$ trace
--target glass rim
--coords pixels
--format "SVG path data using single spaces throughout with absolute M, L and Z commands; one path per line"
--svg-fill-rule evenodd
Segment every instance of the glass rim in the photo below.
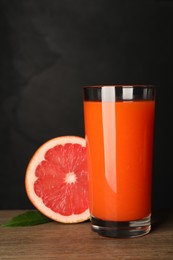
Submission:
M 133 88 L 131 87 L 140 88 L 156 88 L 156 85 L 152 84 L 109 84 L 111 85 L 105 84 L 106 85 L 102 84 L 98 84 L 100 85 L 89 85 L 83 86 L 84 89 L 89 88 L 99 88 L 108 87 L 123 88 Z
M 132 84 L 121 85 L 117 84 L 117 85 L 93 85 L 83 87 L 84 99 L 86 101 L 130 101 L 153 100 L 155 99 L 155 95 L 156 89 L 155 85 L 147 84 L 136 84 L 132 85 Z

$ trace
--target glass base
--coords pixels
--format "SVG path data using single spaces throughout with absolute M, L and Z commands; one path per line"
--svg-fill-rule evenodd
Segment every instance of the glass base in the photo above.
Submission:
M 92 230 L 98 233 L 99 235 L 108 237 L 119 238 L 132 238 L 139 237 L 145 235 L 149 233 L 151 229 L 151 215 L 140 220 L 128 221 L 107 221 L 95 218 L 96 217 L 91 216 L 91 218 Z

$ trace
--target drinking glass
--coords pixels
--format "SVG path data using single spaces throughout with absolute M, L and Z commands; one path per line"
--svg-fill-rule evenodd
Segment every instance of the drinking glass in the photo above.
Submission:
M 89 204 L 91 219 L 92 230 L 103 236 L 122 238 L 128 238 L 141 236 L 150 232 L 151 228 L 151 209 L 152 175 L 153 149 L 154 127 L 155 105 L 155 94 L 156 90 L 155 86 L 149 85 L 116 85 L 108 86 L 100 85 L 98 86 L 87 86 L 83 88 L 84 92 L 84 119 L 88 168 L 89 174 Z

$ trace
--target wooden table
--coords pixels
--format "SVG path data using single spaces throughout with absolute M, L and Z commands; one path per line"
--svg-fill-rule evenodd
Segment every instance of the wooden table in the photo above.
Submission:
M 105 259 L 126 260 L 130 259 L 137 260 L 149 259 L 154 260 L 169 260 L 173 259 L 173 213 L 166 212 L 168 213 L 162 214 L 158 213 L 159 221 L 153 220 L 153 227 L 151 232 L 147 235 L 139 238 L 125 239 L 106 238 L 98 235 L 91 230 L 89 221 L 78 224 L 62 224 L 54 222 L 30 227 L 0 227 L 0 260 L 14 259 L 21 260 L 45 260 L 45 259 L 49 260 L 56 259 L 56 260 L 77 259 L 85 260 L 86 259 L 98 259 L 100 260 Z M 12 217 L 25 211 L 0 211 L 0 224 L 4 223 Z

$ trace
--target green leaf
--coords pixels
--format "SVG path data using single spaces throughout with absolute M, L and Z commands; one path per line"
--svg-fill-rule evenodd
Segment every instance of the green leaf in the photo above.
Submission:
M 4 224 L 2 225 L 5 227 L 9 227 L 26 226 L 30 226 L 42 224 L 47 223 L 52 221 L 54 221 L 48 218 L 44 215 L 38 211 L 36 210 L 32 210 L 34 211 L 28 211 L 12 218 L 9 220 Z

